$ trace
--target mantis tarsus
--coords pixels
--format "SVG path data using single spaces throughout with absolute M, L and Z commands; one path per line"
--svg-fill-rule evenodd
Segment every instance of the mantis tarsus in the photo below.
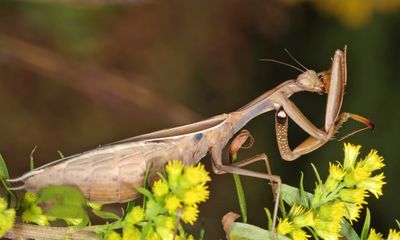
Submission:
M 355 114 L 343 113 L 339 115 L 346 81 L 346 47 L 344 51 L 336 50 L 333 60 L 330 75 L 327 71 L 319 74 L 312 70 L 306 70 L 294 80 L 288 80 L 273 89 L 268 91 L 238 110 L 227 114 L 222 114 L 206 120 L 183 126 L 142 135 L 113 143 L 79 154 L 60 159 L 35 169 L 18 178 L 8 180 L 12 182 L 23 182 L 22 186 L 13 189 L 24 189 L 32 191 L 51 185 L 67 185 L 79 188 L 89 200 L 102 203 L 125 202 L 138 196 L 135 186 L 141 185 L 147 166 L 151 163 L 153 167 L 151 171 L 152 178 L 156 176 L 156 172 L 161 170 L 165 163 L 174 159 L 181 159 L 185 165 L 197 164 L 207 153 L 210 153 L 214 172 L 218 174 L 227 173 L 232 173 L 266 179 L 277 184 L 276 198 L 279 198 L 280 176 L 268 174 L 242 169 L 241 167 L 260 160 L 264 160 L 269 170 L 267 156 L 263 154 L 239 161 L 231 165 L 224 165 L 222 159 L 222 150 L 233 136 L 238 132 L 252 119 L 261 114 L 276 109 L 276 130 L 278 146 L 283 160 L 293 160 L 318 148 L 332 138 L 342 124 L 350 118 L 360 121 L 371 128 L 372 122 Z M 302 113 L 289 98 L 294 93 L 303 91 L 321 93 L 327 92 L 328 96 L 324 129 L 320 129 L 313 125 Z M 288 116 L 311 136 L 293 150 L 288 147 L 287 130 Z M 233 139 L 230 148 L 231 152 L 237 152 L 249 136 L 249 132 L 243 131 Z M 274 223 L 276 219 L 278 201 L 276 201 L 274 212 Z

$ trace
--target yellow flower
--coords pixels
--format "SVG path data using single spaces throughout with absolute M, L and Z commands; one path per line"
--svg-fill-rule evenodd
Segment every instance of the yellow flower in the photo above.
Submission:
M 8 205 L 6 200 L 4 198 L 0 198 L 0 212 L 6 210 L 7 209 L 7 205 Z
M 288 215 L 291 218 L 295 218 L 297 216 L 302 214 L 303 212 L 304 214 L 304 207 L 300 205 L 294 204 L 291 208 Z
M 16 214 L 15 209 L 7 209 L 0 213 L 0 238 L 13 227 L 15 220 L 15 216 Z
M 383 157 L 378 155 L 376 150 L 371 150 L 370 152 L 365 159 L 359 162 L 358 165 L 364 167 L 371 172 L 378 170 L 385 166 L 385 165 L 383 162 Z
M 361 145 L 358 145 L 356 146 L 349 143 L 345 143 L 344 146 L 345 157 L 344 158 L 344 169 L 347 170 L 353 169 L 356 161 L 359 154 L 359 151 L 361 147 Z
M 168 211 L 171 214 L 177 211 L 177 209 L 181 207 L 182 206 L 181 203 L 180 199 L 176 196 L 175 195 L 171 195 L 171 196 L 166 197 L 165 202 L 165 207 Z
M 322 239 L 329 240 L 338 240 L 339 238 L 339 234 L 336 232 L 331 231 L 327 230 L 323 230 L 317 229 L 315 231 L 319 237 L 320 236 Z
M 209 196 L 209 191 L 206 189 L 208 188 L 206 185 L 202 184 L 200 185 L 196 185 L 195 187 L 188 190 L 183 193 L 182 201 L 187 205 L 191 205 L 206 201 L 207 200 Z
M 123 235 L 122 239 L 125 240 L 140 240 L 141 238 L 141 232 L 135 227 L 128 227 L 130 228 L 125 228 L 124 227 L 122 236 Z
M 184 166 L 182 161 L 176 160 L 174 160 L 167 163 L 166 170 L 169 178 L 173 178 L 178 176 L 182 173 Z
M 400 240 L 400 232 L 397 231 L 393 229 L 391 229 L 390 228 L 389 233 L 387 240 Z
M 328 221 L 322 220 L 317 219 L 316 222 L 315 228 L 314 228 L 316 233 L 322 238 L 325 239 L 338 239 L 340 235 L 341 225 L 341 221 L 335 220 Z
M 105 237 L 106 240 L 120 240 L 121 238 L 121 237 L 117 232 L 113 231 L 112 231 L 108 233 L 107 234 Z
M 204 184 L 200 184 L 195 187 L 195 191 L 197 192 L 198 202 L 205 202 L 209 197 L 210 191 L 209 193 L 208 186 Z
M 371 228 L 370 231 L 368 238 L 368 240 L 382 240 L 384 239 L 382 234 L 381 233 L 377 233 L 376 234 L 375 229 Z
M 336 164 L 329 163 L 329 170 L 330 176 L 334 179 L 338 181 L 341 181 L 346 174 L 346 173 L 342 167 L 340 165 Z
M 366 189 L 366 190 L 370 192 L 377 198 L 379 198 L 379 196 L 383 195 L 382 191 L 382 187 L 385 183 L 383 180 L 385 177 L 383 173 L 380 174 L 370 178 L 369 179 L 358 184 L 357 183 L 357 187 Z
M 197 192 L 194 190 L 190 190 L 186 191 L 183 195 L 183 197 L 182 199 L 185 204 L 190 205 L 197 204 L 195 203 L 199 202 L 199 200 Z
M 329 173 L 330 173 L 324 185 L 325 189 L 325 191 L 329 192 L 334 190 L 343 179 L 346 174 L 346 172 L 340 165 L 336 164 L 329 163 Z
M 361 188 L 358 188 L 354 189 L 343 189 L 339 191 L 339 196 L 342 201 L 344 201 L 357 204 L 363 204 L 368 203 L 364 200 L 368 195 L 368 194 L 366 190 Z
M 192 185 L 201 184 L 205 183 L 211 180 L 207 171 L 205 170 L 204 165 L 200 164 L 199 164 L 195 166 L 190 166 L 185 169 L 184 176 L 187 181 Z
M 135 224 L 142 221 L 144 219 L 145 215 L 144 209 L 143 208 L 139 206 L 135 206 L 130 212 L 128 212 L 125 218 L 125 221 L 130 224 Z
M 156 197 L 161 197 L 165 195 L 169 192 L 169 188 L 167 183 L 162 179 L 160 179 L 155 182 L 154 183 L 152 187 L 153 192 Z
M 145 239 L 148 240 L 161 240 L 161 237 L 155 232 L 151 232 L 153 233 L 148 234 Z
M 308 210 L 308 211 L 304 213 L 293 218 L 293 225 L 297 228 L 301 228 L 309 226 L 314 226 L 315 224 L 314 214 L 313 214 L 312 210 Z
M 293 230 L 290 235 L 291 235 L 292 239 L 295 240 L 305 240 L 309 238 L 310 237 L 312 237 L 306 233 L 306 232 L 301 229 L 295 229 L 297 230 Z
M 333 203 L 328 203 L 323 205 L 318 209 L 317 216 L 318 219 L 327 220 L 331 221 L 339 220 L 345 215 L 345 211 L 346 211 L 344 203 L 340 201 L 337 201 Z
M 194 240 L 196 239 L 192 236 L 194 235 L 189 235 L 187 238 L 187 240 Z
M 347 175 L 345 176 L 344 181 L 348 187 L 351 187 L 356 185 L 364 181 L 368 180 L 371 175 L 371 173 L 367 168 L 359 166 L 357 166 L 357 167 Z
M 349 220 L 352 225 L 352 221 L 353 221 L 357 220 L 360 216 L 360 212 L 362 208 L 362 205 L 351 203 L 345 203 L 346 211 L 345 217 Z
M 279 221 L 277 228 L 277 233 L 281 235 L 286 235 L 290 233 L 294 230 L 293 223 L 286 218 L 285 219 L 281 221 L 281 218 Z
M 192 226 L 197 219 L 199 210 L 198 210 L 196 205 L 193 206 L 188 206 L 184 208 L 183 209 L 181 217 L 184 222 L 186 223 L 190 223 Z

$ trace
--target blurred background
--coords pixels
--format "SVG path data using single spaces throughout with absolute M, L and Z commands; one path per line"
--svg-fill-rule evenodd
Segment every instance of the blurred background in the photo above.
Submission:
M 384 0 L 242 1 L 207 1 L 97 0 L 28 0 L 22 1 L 0 0 L 0 151 L 9 166 L 11 176 L 16 177 L 29 170 L 29 154 L 36 145 L 35 164 L 39 166 L 58 158 L 57 149 L 69 156 L 110 142 L 153 131 L 189 123 L 236 109 L 286 80 L 295 78 L 300 72 L 278 64 L 258 61 L 263 58 L 270 58 L 294 64 L 285 52 L 285 47 L 306 67 L 320 71 L 329 69 L 334 50 L 348 45 L 348 82 L 342 110 L 359 114 L 376 122 L 375 132 L 365 131 L 350 137 L 344 141 L 362 145 L 362 157 L 375 147 L 385 158 L 387 182 L 383 190 L 384 194 L 378 201 L 371 196 L 369 205 L 372 215 L 372 226 L 384 233 L 396 226 L 395 220 L 400 217 L 398 202 L 400 176 L 398 155 L 400 112 L 400 69 L 398 57 L 400 53 L 400 0 Z M 302 171 L 305 175 L 306 190 L 313 191 L 315 179 L 310 163 L 316 164 L 322 177 L 326 177 L 329 161 L 343 160 L 343 142 L 330 141 L 319 149 L 293 162 L 282 161 L 278 152 L 274 129 L 274 114 L 270 112 L 256 119 L 246 126 L 255 138 L 255 146 L 240 153 L 239 158 L 265 152 L 270 158 L 273 172 L 281 177 L 286 184 L 297 185 Z M 224 233 L 220 222 L 223 215 L 231 210 L 240 213 L 232 176 L 212 174 L 211 199 L 201 207 L 206 229 L 206 239 L 223 239 Z M 263 227 L 267 224 L 264 207 L 272 207 L 272 195 L 268 184 L 258 179 L 243 178 L 249 207 L 249 222 Z M 326 96 L 300 92 L 291 98 L 315 125 L 323 126 Z M 291 121 L 290 142 L 292 148 L 308 136 Z M 342 136 L 363 126 L 350 122 L 337 136 Z M 202 160 L 211 172 L 209 157 Z M 195 235 L 199 228 L 199 223 L 192 227 Z M 264 168 L 261 163 L 252 167 L 259 170 Z

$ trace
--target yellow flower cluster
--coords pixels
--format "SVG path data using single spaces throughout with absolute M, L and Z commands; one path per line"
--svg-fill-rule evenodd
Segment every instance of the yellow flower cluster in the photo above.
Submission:
M 384 240 L 383 235 L 380 233 L 378 233 L 374 230 L 376 229 L 371 228 L 370 231 L 368 238 L 368 240 Z M 389 232 L 387 239 L 388 240 L 400 240 L 400 232 L 393 229 L 390 229 Z
M 295 240 L 300 240 L 310 238 L 302 228 L 307 227 L 311 227 L 318 236 L 324 239 L 339 239 L 340 235 L 341 225 L 344 218 L 348 219 L 350 222 L 355 221 L 359 218 L 359 214 L 363 204 L 366 204 L 365 198 L 371 193 L 377 198 L 382 195 L 382 187 L 385 183 L 383 173 L 373 176 L 373 172 L 382 168 L 384 165 L 382 157 L 378 155 L 376 150 L 372 150 L 364 159 L 359 160 L 358 157 L 361 146 L 355 146 L 351 144 L 345 144 L 344 149 L 345 155 L 343 165 L 330 163 L 329 175 L 326 181 L 318 183 L 315 190 L 314 195 L 309 204 L 310 209 L 306 210 L 303 206 L 293 205 L 288 215 L 278 223 L 277 233 L 283 235 L 289 235 Z
M 21 209 L 23 209 L 22 215 L 21 218 L 23 222 L 27 222 L 28 223 L 32 222 L 42 226 L 46 226 L 50 225 L 50 221 L 55 219 L 50 218 L 47 216 L 43 214 L 42 210 L 37 204 L 38 198 L 36 194 L 31 192 L 26 192 L 23 199 L 21 203 Z
M 311 2 L 321 13 L 325 14 L 330 15 L 338 19 L 344 24 L 351 27 L 359 27 L 367 23 L 373 16 L 375 12 L 387 12 L 397 10 L 400 6 L 400 0 L 312 0 L 306 2 Z M 282 0 L 280 1 L 288 5 L 293 5 L 305 2 L 305 0 Z
M 15 213 L 16 215 L 15 209 L 8 209 L 6 200 L 2 198 L 0 198 L 0 237 L 1 237 L 9 230 L 13 227 L 15 219 Z
M 187 236 L 180 226 L 180 219 L 185 223 L 194 224 L 198 217 L 198 204 L 207 200 L 209 196 L 209 191 L 206 183 L 211 180 L 203 165 L 199 164 L 195 166 L 184 167 L 183 162 L 174 160 L 169 162 L 166 167 L 166 176 L 161 176 L 161 178 L 153 183 L 151 191 L 139 188 L 138 190 L 145 195 L 148 199 L 144 208 L 137 206 L 133 207 L 126 215 L 122 222 L 122 236 L 113 230 L 108 231 L 105 235 L 105 239 L 110 240 L 137 240 L 142 239 L 167 240 L 172 240 L 175 229 L 180 229 L 176 235 L 174 240 L 185 239 L 194 240 L 193 236 L 189 235 Z

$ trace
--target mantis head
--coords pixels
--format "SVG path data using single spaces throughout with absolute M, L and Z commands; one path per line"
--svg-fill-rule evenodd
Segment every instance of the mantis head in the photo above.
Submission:
M 325 92 L 325 85 L 323 81 L 322 81 L 319 73 L 318 75 L 315 71 L 311 70 L 306 70 L 298 76 L 296 80 L 297 82 L 304 91 L 315 92 L 322 94 Z

